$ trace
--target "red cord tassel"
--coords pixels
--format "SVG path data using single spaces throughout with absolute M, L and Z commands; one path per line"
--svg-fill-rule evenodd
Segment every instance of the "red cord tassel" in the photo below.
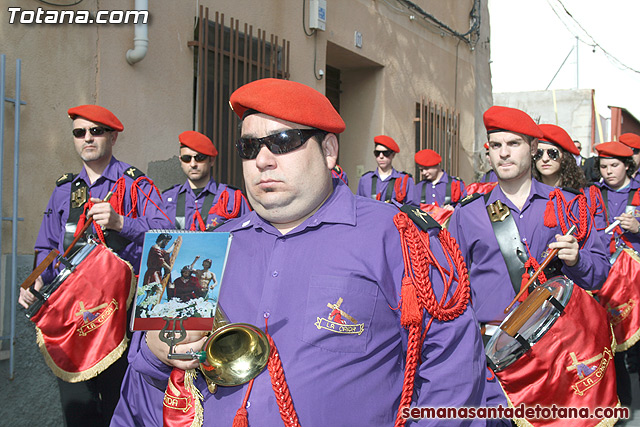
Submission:
M 405 276 L 402 281 L 401 294 L 402 307 L 401 314 L 401 323 L 403 327 L 408 328 L 412 325 L 420 324 L 422 320 L 420 306 L 418 302 L 417 294 L 415 286 L 409 277 Z
M 244 407 L 238 409 L 234 418 L 232 425 L 232 427 L 248 427 L 248 424 L 247 411 Z
M 553 204 L 553 200 L 549 200 L 546 205 L 546 207 L 544 215 L 544 225 L 547 227 L 552 228 L 557 226 L 557 221 Z

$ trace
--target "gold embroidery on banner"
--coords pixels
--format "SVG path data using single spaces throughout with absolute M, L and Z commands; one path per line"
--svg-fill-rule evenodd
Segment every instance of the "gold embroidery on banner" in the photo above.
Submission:
M 620 305 L 613 307 L 608 303 L 606 308 L 611 317 L 610 323 L 614 326 L 620 324 L 624 319 L 628 317 L 636 303 L 633 299 L 629 299 L 629 301 Z
M 503 221 L 509 216 L 510 212 L 509 208 L 505 205 L 499 200 L 497 200 L 493 203 L 489 204 L 486 208 L 490 218 L 491 222 L 499 222 Z
M 76 208 L 80 207 L 86 203 L 87 199 L 87 187 L 81 187 L 74 191 L 71 196 L 71 206 L 72 208 Z
M 103 304 L 91 309 L 85 309 L 83 301 L 79 301 L 80 311 L 74 314 L 76 316 L 82 316 L 84 323 L 77 330 L 80 336 L 85 336 L 89 333 L 92 332 L 102 326 L 118 309 L 118 302 L 114 299 L 109 303 Z M 104 310 L 97 314 L 93 313 L 104 308 Z
M 583 396 L 586 391 L 596 385 L 601 381 L 610 362 L 613 358 L 611 350 L 605 347 L 602 353 L 583 361 L 578 361 L 574 352 L 569 353 L 573 363 L 566 369 L 569 371 L 575 370 L 577 375 L 580 380 L 571 386 L 575 393 L 580 396 Z M 589 365 L 597 362 L 600 361 L 598 365 Z
M 361 335 L 364 330 L 364 324 L 362 323 L 358 324 L 356 320 L 342 309 L 340 307 L 343 301 L 341 296 L 335 304 L 327 303 L 327 307 L 332 310 L 327 319 L 318 317 L 314 325 L 319 329 L 325 329 L 332 332 L 343 334 L 354 334 Z M 344 317 L 354 324 L 347 324 L 343 317 Z

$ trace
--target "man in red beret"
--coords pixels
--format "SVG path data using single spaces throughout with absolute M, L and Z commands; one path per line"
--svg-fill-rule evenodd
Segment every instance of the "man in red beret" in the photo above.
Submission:
M 140 170 L 115 158 L 112 151 L 124 126 L 112 112 L 105 108 L 95 105 L 82 105 L 68 110 L 68 115 L 72 121 L 73 144 L 84 166 L 79 174 L 65 173 L 58 180 L 47 206 L 35 246 L 37 265 L 55 248 L 62 254 L 73 241 L 79 226 L 92 217 L 96 226 L 89 231 L 102 236 L 105 243 L 123 259 L 129 262 L 137 274 L 140 263 L 144 233 L 149 229 L 168 228 L 171 224 L 160 208 L 161 198 L 153 183 Z M 84 373 L 82 377 L 90 379 L 78 382 L 67 382 L 59 377 L 58 382 L 66 425 L 108 425 L 119 396 L 120 385 L 127 365 L 126 351 L 109 364 L 108 360 L 113 354 L 105 358 L 102 363 L 110 367 L 98 374 L 93 369 Z M 64 265 L 55 270 L 52 263 L 37 280 L 33 288 L 37 291 L 54 279 Z M 36 301 L 36 294 L 20 288 L 19 303 L 26 308 Z M 130 283 L 109 283 L 111 288 L 130 287 Z M 75 322 L 72 312 L 69 319 L 46 319 L 57 322 Z M 74 289 L 75 298 L 81 301 L 84 289 Z M 110 191 L 112 195 L 108 203 L 102 201 Z M 110 280 L 107 276 L 95 280 Z M 84 351 L 79 344 L 76 351 Z M 86 240 L 81 237 L 78 246 Z M 53 360 L 60 355 L 52 355 Z M 70 381 L 78 379 L 65 378 Z
M 464 182 L 459 178 L 448 175 L 442 168 L 441 163 L 441 156 L 433 150 L 425 149 L 415 153 L 415 160 L 419 167 L 421 176 L 424 180 L 416 184 L 413 200 L 419 200 L 420 204 L 433 204 L 442 207 L 446 206 L 451 209 L 466 195 L 465 186 Z
M 345 129 L 344 122 L 325 96 L 308 86 L 286 80 L 264 79 L 240 87 L 231 96 L 232 109 L 242 120 L 241 137 L 235 144 L 242 163 L 247 196 L 255 211 L 224 223 L 218 230 L 234 233 L 220 293 L 220 301 L 232 322 L 250 322 L 269 332 L 273 345 L 268 369 L 257 375 L 251 385 L 219 387 L 213 396 L 199 378 L 193 383 L 202 393 L 203 401 L 195 397 L 188 402 L 201 405 L 204 424 L 235 425 L 250 425 L 301 425 L 313 427 L 394 425 L 401 394 L 412 404 L 413 386 L 404 383 L 403 361 L 407 347 L 398 309 L 404 272 L 403 252 L 400 234 L 394 223 L 397 207 L 354 195 L 341 179 L 331 177 L 338 155 L 338 134 Z M 472 308 L 463 303 L 456 319 L 430 322 L 417 316 L 414 327 L 431 325 L 417 333 L 420 337 L 413 347 L 410 365 L 416 368 L 416 406 L 485 406 L 485 357 Z M 197 368 L 198 363 L 168 359 L 168 346 L 160 341 L 157 332 L 135 333 L 133 340 L 139 348 L 130 365 L 112 426 L 159 425 L 170 420 L 177 425 L 192 425 L 183 412 L 163 404 L 168 378 L 182 378 L 181 369 Z M 448 282 L 450 298 L 460 282 L 466 284 L 461 263 L 449 264 L 444 254 L 455 247 L 443 248 L 438 238 L 440 232 L 449 235 L 436 224 L 426 223 L 423 237 L 431 243 L 432 262 L 444 265 L 447 272 L 427 268 L 438 303 Z M 202 334 L 192 334 L 174 350 L 183 353 L 203 346 Z M 166 396 L 192 396 L 182 389 L 166 391 Z M 485 420 L 471 420 L 470 424 L 485 425 Z M 439 420 L 428 420 L 426 425 L 440 425 Z
M 626 133 L 619 136 L 619 141 L 631 149 L 633 153 L 632 158 L 635 164 L 635 169 L 633 172 L 632 179 L 636 181 L 640 185 L 640 176 L 638 172 L 640 169 L 640 135 L 632 133 Z
M 360 178 L 358 186 L 357 194 L 361 196 L 367 197 L 386 202 L 394 200 L 400 203 L 418 204 L 413 199 L 415 185 L 412 176 L 405 172 L 400 172 L 393 168 L 392 163 L 395 156 L 400 150 L 398 145 L 391 137 L 384 135 L 379 135 L 374 138 L 374 155 L 378 166 L 376 170 L 367 172 Z
M 211 140 L 204 134 L 194 131 L 185 131 L 180 134 L 178 138 L 180 145 L 179 160 L 183 171 L 187 177 L 187 181 L 182 184 L 178 184 L 163 192 L 164 210 L 173 221 L 176 229 L 182 229 L 204 231 L 211 230 L 220 225 L 228 219 L 240 216 L 250 210 L 248 203 L 241 191 L 225 184 L 218 184 L 213 178 L 213 172 L 214 160 L 218 153 Z
M 549 203 L 551 193 L 560 200 L 573 200 L 577 194 L 561 191 L 532 179 L 532 157 L 537 154 L 538 141 L 544 134 L 529 115 L 518 109 L 495 106 L 484 112 L 484 122 L 488 136 L 490 163 L 498 178 L 498 184 L 488 195 L 472 194 L 462 201 L 452 215 L 449 229 L 457 241 L 468 265 L 475 309 L 487 339 L 496 331 L 496 327 L 506 316 L 504 311 L 527 281 L 529 267 L 541 264 L 549 249 L 558 249 L 557 256 L 544 271 L 547 278 L 563 273 L 584 289 L 598 289 L 607 277 L 609 265 L 602 243 L 595 233 L 591 233 L 591 216 L 587 210 L 579 212 L 577 203 L 572 204 L 573 211 L 568 213 L 556 207 L 561 203 Z M 577 221 L 584 227 L 573 235 L 565 235 L 572 222 L 569 218 L 582 218 L 584 222 Z

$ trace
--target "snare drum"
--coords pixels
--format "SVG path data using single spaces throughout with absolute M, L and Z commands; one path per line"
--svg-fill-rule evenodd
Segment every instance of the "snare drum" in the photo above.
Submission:
M 607 310 L 617 343 L 616 351 L 625 351 L 635 344 L 640 337 L 640 290 L 640 256 L 634 251 L 628 248 L 622 248 L 616 254 L 608 277 L 600 290 L 595 293 L 603 307 Z
M 58 377 L 68 382 L 84 381 L 97 375 L 108 367 L 122 355 L 128 343 L 127 333 L 127 309 L 131 302 L 135 288 L 135 277 L 131 265 L 120 258 L 105 245 L 90 241 L 73 256 L 51 284 L 43 286 L 41 293 L 45 298 L 30 310 L 28 314 L 36 325 L 38 344 L 47 364 Z
M 523 404 L 527 407 L 573 407 L 578 408 L 615 407 L 619 405 L 616 389 L 616 380 L 612 347 L 615 343 L 605 310 L 587 293 L 565 277 L 555 277 L 533 291 L 522 304 L 507 317 L 487 344 L 486 351 L 488 362 L 493 368 L 511 404 L 516 407 Z M 530 424 L 536 426 L 563 426 L 569 423 L 573 426 L 595 426 L 604 420 L 613 423 L 613 419 L 528 419 L 517 419 L 519 424 Z

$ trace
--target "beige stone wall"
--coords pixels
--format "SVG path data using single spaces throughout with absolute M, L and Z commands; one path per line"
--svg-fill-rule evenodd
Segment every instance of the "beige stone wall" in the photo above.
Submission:
M 302 2 L 298 0 L 245 0 L 223 1 L 208 0 L 150 1 L 149 51 L 142 61 L 132 66 L 125 61 L 126 51 L 133 47 L 134 25 L 38 25 L 8 24 L 7 7 L 16 5 L 31 10 L 38 8 L 65 10 L 34 2 L 0 1 L 0 52 L 7 55 L 7 96 L 13 96 L 14 63 L 16 58 L 22 58 L 22 99 L 28 103 L 22 107 L 19 216 L 26 218 L 19 225 L 19 253 L 31 253 L 46 203 L 56 180 L 63 172 L 78 171 L 81 165 L 73 149 L 66 109 L 82 103 L 97 103 L 114 111 L 126 126 L 114 151 L 116 157 L 146 170 L 161 162 L 177 172 L 176 137 L 182 131 L 192 128 L 193 104 L 193 50 L 186 45 L 193 37 L 193 27 L 198 5 L 209 6 L 211 15 L 224 12 L 226 23 L 232 17 L 266 31 L 291 41 L 291 78 L 324 92 L 325 80 L 316 78 L 318 70 L 330 65 L 342 69 L 341 111 L 348 128 L 341 137 L 340 162 L 347 172 L 353 189 L 357 188 L 358 172 L 375 168 L 372 138 L 382 132 L 391 136 L 400 144 L 401 152 L 393 165 L 398 169 L 413 171 L 415 103 L 422 97 L 461 111 L 461 139 L 463 143 L 462 178 L 472 179 L 472 156 L 477 145 L 476 130 L 482 111 L 477 111 L 491 99 L 487 47 L 473 51 L 464 43 L 398 11 L 401 6 L 394 0 L 327 0 L 327 29 L 310 36 L 303 34 Z M 443 2 L 439 0 L 414 2 L 458 32 L 467 32 L 472 1 Z M 8 106 L 6 114 L 3 217 L 11 213 L 12 140 L 13 107 Z M 86 0 L 70 9 L 133 9 L 134 0 Z M 10 227 L 7 222 L 3 227 L 4 238 L 3 252 L 7 252 Z M 354 31 L 362 33 L 363 48 L 354 47 Z M 485 4 L 482 19 L 489 22 Z M 153 177 L 163 182 L 164 176 Z

